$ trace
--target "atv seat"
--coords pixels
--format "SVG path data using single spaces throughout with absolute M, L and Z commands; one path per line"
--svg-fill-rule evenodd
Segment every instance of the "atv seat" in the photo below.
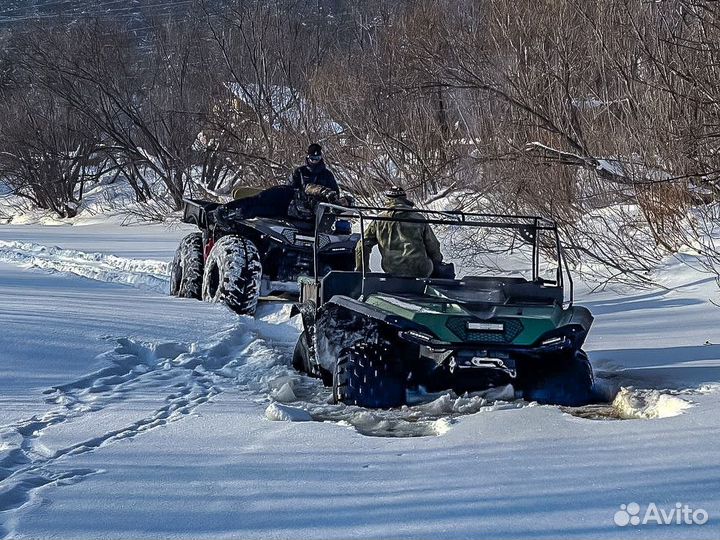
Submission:
M 378 272 L 365 274 L 364 294 L 367 295 L 379 292 L 389 293 L 422 294 L 425 289 L 427 280 L 422 278 L 396 277 L 386 273 Z M 331 271 L 321 280 L 320 295 L 321 305 L 336 295 L 342 295 L 357 299 L 363 292 L 362 273 L 355 271 Z
M 563 292 L 561 287 L 547 287 L 537 283 L 529 282 L 522 278 L 468 277 L 461 280 L 432 279 L 397 277 L 384 273 L 375 272 L 365 274 L 364 295 L 379 293 L 439 296 L 464 302 L 484 302 L 497 305 L 506 304 L 554 304 L 563 302 Z M 321 280 L 320 291 L 320 303 L 324 304 L 337 294 L 357 299 L 363 292 L 362 273 L 354 271 L 331 271 Z
M 426 293 L 464 302 L 485 302 L 498 305 L 503 304 L 515 305 L 524 304 L 533 304 L 550 305 L 563 302 L 563 292 L 561 287 L 553 286 L 546 286 L 540 283 L 528 281 L 523 278 L 469 276 L 457 281 L 447 281 L 433 280 L 428 283 L 428 289 Z

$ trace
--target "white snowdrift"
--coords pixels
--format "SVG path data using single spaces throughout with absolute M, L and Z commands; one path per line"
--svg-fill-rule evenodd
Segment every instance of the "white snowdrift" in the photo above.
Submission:
M 287 421 L 292 422 L 307 421 L 311 421 L 312 417 L 307 412 L 300 408 L 277 403 L 273 403 L 268 406 L 265 412 L 266 418 L 273 421 Z
M 409 405 L 390 410 L 370 410 L 360 407 L 328 403 L 329 391 L 321 391 L 311 399 L 292 404 L 304 410 L 316 421 L 333 422 L 353 428 L 363 435 L 389 437 L 416 437 L 439 436 L 447 433 L 457 418 L 461 416 L 528 407 L 528 402 L 515 400 L 515 392 L 512 385 L 458 397 L 452 392 L 441 394 L 408 394 Z
M 678 416 L 693 405 L 689 402 L 675 395 L 657 390 L 640 390 L 627 387 L 622 387 L 613 401 L 612 406 L 622 419 L 650 419 Z
M 100 281 L 125 284 L 144 289 L 165 293 L 169 290 L 169 282 L 170 264 L 164 261 L 132 259 L 97 253 L 88 253 L 80 251 L 46 246 L 34 243 L 0 240 L 0 261 L 6 262 L 22 266 L 73 274 Z

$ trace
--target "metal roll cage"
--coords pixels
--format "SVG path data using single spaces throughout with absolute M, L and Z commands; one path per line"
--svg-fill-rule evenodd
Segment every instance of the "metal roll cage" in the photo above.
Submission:
M 480 213 L 456 211 L 439 211 L 413 207 L 409 210 L 425 215 L 429 219 L 410 219 L 393 217 L 380 214 L 388 212 L 408 211 L 408 209 L 366 206 L 356 206 L 348 207 L 327 203 L 319 203 L 316 214 L 314 250 L 314 272 L 315 284 L 319 282 L 318 271 L 318 239 L 323 216 L 329 211 L 337 218 L 358 218 L 360 223 L 360 243 L 363 260 L 362 269 L 362 279 L 364 284 L 367 271 L 364 263 L 365 221 L 403 222 L 410 223 L 425 223 L 433 225 L 447 225 L 507 229 L 515 229 L 519 231 L 532 231 L 532 275 L 533 281 L 539 280 L 540 248 L 538 231 L 548 231 L 554 236 L 557 265 L 555 286 L 563 289 L 566 282 L 568 286 L 569 300 L 567 305 L 572 305 L 574 298 L 574 286 L 561 244 L 557 224 L 552 220 L 538 216 Z

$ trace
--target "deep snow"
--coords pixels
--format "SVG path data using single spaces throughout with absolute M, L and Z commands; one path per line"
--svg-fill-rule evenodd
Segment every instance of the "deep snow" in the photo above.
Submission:
M 466 397 L 434 396 L 404 410 L 379 412 L 327 404 L 329 393 L 319 382 L 296 374 L 288 365 L 298 329 L 285 304 L 262 304 L 257 320 L 236 316 L 222 307 L 163 295 L 166 266 L 186 228 L 155 226 L 122 227 L 99 223 L 81 226 L 0 225 L 0 536 L 42 538 L 216 537 L 271 538 L 665 537 L 716 538 L 720 533 L 719 401 L 720 353 L 716 286 L 712 279 L 671 260 L 658 272 L 666 289 L 581 294 L 580 301 L 597 316 L 587 346 L 602 389 L 611 397 L 623 386 L 612 405 L 586 410 L 566 410 L 514 400 L 511 390 Z M 615 512 L 630 502 L 672 508 L 677 501 L 709 512 L 706 525 L 647 525 L 619 527 L 612 522 Z

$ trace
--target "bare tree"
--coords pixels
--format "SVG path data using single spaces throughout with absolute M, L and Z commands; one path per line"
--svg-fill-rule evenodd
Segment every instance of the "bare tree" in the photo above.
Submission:
M 103 135 L 100 150 L 112 154 L 118 166 L 131 180 L 140 198 L 151 197 L 153 193 L 143 176 L 153 175 L 160 180 L 173 207 L 179 208 L 184 193 L 189 184 L 193 163 L 193 144 L 210 104 L 201 50 L 194 44 L 201 43 L 197 28 L 186 28 L 168 23 L 153 34 L 151 53 L 142 53 L 133 39 L 101 22 L 88 20 L 79 25 L 46 29 L 40 34 L 27 34 L 19 39 L 18 48 L 21 53 L 19 64 L 28 71 L 36 74 L 38 83 L 86 118 Z
M 59 217 L 74 217 L 83 194 L 84 183 L 97 178 L 99 169 L 94 154 L 96 143 L 87 123 L 82 118 L 52 95 L 33 85 L 31 78 L 25 73 L 15 73 L 12 81 L 6 78 L 6 85 L 0 89 L 0 111 L 3 121 L 0 125 L 0 176 L 16 195 L 30 201 L 34 206 L 51 211 Z
M 307 116 L 311 105 L 303 95 L 303 71 L 308 63 L 321 54 L 318 33 L 311 23 L 306 26 L 302 11 L 308 7 L 308 2 L 276 1 L 266 3 L 235 1 L 219 12 L 214 11 L 204 3 L 205 19 L 222 84 L 216 96 L 216 114 L 212 115 L 208 129 L 214 133 L 214 140 L 221 141 L 237 168 L 240 181 L 245 183 L 272 184 L 287 177 L 299 147 L 305 146 L 314 133 L 308 131 Z M 288 17 L 288 11 L 297 13 L 297 17 Z

